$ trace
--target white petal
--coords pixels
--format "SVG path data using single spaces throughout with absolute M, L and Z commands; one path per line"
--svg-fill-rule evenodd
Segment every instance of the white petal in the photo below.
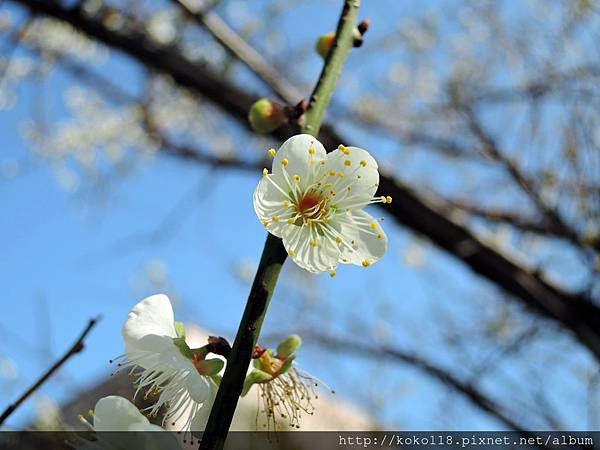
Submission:
M 203 403 L 209 398 L 210 394 L 210 379 L 206 377 L 199 374 L 195 370 L 186 377 L 185 384 L 191 398 L 197 403 Z
M 335 185 L 335 189 L 337 193 L 337 199 L 335 204 L 342 210 L 347 208 L 354 209 L 360 209 L 370 202 L 377 190 L 379 181 L 378 165 L 374 158 L 366 150 L 356 147 L 347 147 L 348 154 L 343 153 L 341 150 L 337 149 L 327 155 L 326 170 L 344 174 L 343 179 L 337 179 Z
M 272 172 L 277 178 L 286 176 L 290 179 L 295 175 L 300 176 L 299 187 L 304 188 L 314 182 L 313 173 L 315 168 L 321 170 L 320 162 L 327 157 L 326 152 L 322 144 L 313 136 L 306 134 L 302 134 L 291 137 L 284 142 L 275 156 L 273 163 Z M 285 159 L 288 161 L 286 167 L 281 163 Z M 314 148 L 314 153 L 310 153 L 310 148 Z
M 109 396 L 101 399 L 95 404 L 93 419 L 93 426 L 96 431 L 126 431 L 135 424 L 149 424 L 148 419 L 138 410 L 136 406 L 126 399 L 119 396 Z
M 192 419 L 190 429 L 193 431 L 204 431 L 210 415 L 210 413 L 216 397 L 218 389 L 217 385 L 211 381 L 210 384 L 210 392 L 209 396 L 200 409 L 195 415 Z
M 172 338 L 176 336 L 173 310 L 170 301 L 166 295 L 158 294 L 146 298 L 134 306 L 125 323 L 122 330 L 122 334 L 125 341 L 127 352 L 142 351 L 158 352 L 162 349 L 172 344 Z
M 286 225 L 285 221 L 291 214 L 291 209 L 284 209 L 283 205 L 285 200 L 290 201 L 290 197 L 286 197 L 282 191 L 273 184 L 278 182 L 276 176 L 270 174 L 262 178 L 255 191 L 253 197 L 254 208 L 257 215 L 260 220 L 270 220 L 275 216 L 279 216 L 280 222 L 270 222 L 267 228 L 269 232 L 280 238 L 282 231 L 282 227 Z M 286 189 L 279 184 L 282 189 Z
M 315 229 L 308 226 L 299 226 L 291 225 L 283 230 L 283 244 L 295 263 L 302 268 L 311 272 L 316 273 L 332 271 L 337 265 L 340 255 L 340 250 L 333 237 L 323 234 L 318 234 Z M 311 241 L 315 241 L 318 245 L 312 246 Z
M 161 366 L 163 366 L 169 370 L 185 370 L 197 373 L 197 372 L 191 361 L 182 354 L 178 347 L 176 347 L 172 341 L 171 341 L 169 346 L 162 349 L 159 354 L 159 362 Z
M 354 252 L 342 245 L 341 262 L 363 265 L 365 261 L 371 264 L 377 261 L 384 255 L 387 250 L 387 237 L 377 220 L 367 213 L 363 211 L 353 211 L 347 215 L 345 220 L 340 222 L 340 232 L 345 240 L 352 245 Z M 375 228 L 371 228 L 371 224 L 375 224 Z

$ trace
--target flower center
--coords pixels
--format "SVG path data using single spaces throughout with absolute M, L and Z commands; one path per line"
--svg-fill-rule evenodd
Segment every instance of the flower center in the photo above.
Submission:
M 308 192 L 300 199 L 297 205 L 298 213 L 306 219 L 316 220 L 327 214 L 326 205 L 326 201 L 321 196 L 314 192 Z

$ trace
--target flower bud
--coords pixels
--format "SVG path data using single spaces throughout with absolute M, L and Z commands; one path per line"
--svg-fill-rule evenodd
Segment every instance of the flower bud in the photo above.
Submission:
M 282 106 L 266 98 L 261 98 L 254 103 L 251 108 L 248 115 L 248 119 L 254 131 L 261 133 L 268 133 L 273 131 L 286 122 L 286 117 Z
M 287 358 L 291 355 L 301 346 L 302 342 L 300 336 L 296 335 L 291 335 L 279 344 L 277 348 L 277 356 L 279 359 L 283 359 Z
M 336 34 L 335 32 L 330 32 L 320 36 L 317 41 L 315 47 L 316 52 L 324 59 L 326 58 L 331 48 L 333 42 L 335 38 Z

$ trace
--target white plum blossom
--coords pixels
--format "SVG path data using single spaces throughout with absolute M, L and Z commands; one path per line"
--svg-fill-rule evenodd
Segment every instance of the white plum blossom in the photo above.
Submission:
M 269 150 L 269 155 L 274 157 L 271 174 L 264 168 L 263 177 L 256 188 L 253 199 L 255 211 L 263 224 L 271 234 L 281 238 L 288 253 L 296 264 L 308 271 L 316 273 L 329 271 L 333 277 L 338 263 L 345 263 L 368 266 L 381 258 L 387 250 L 387 237 L 377 220 L 362 210 L 367 205 L 373 203 L 389 203 L 393 200 L 388 196 L 375 196 L 379 182 L 378 164 L 364 148 L 340 146 L 328 154 L 321 143 L 311 135 L 301 134 L 292 137 L 283 143 L 279 151 Z
M 157 397 L 156 402 L 145 410 L 148 415 L 157 415 L 163 404 L 167 409 L 163 419 L 163 424 L 168 420 L 172 425 L 183 417 L 183 429 L 189 430 L 194 417 L 203 407 L 204 402 L 211 399 L 216 388 L 213 378 L 223 368 L 223 361 L 219 359 L 205 359 L 206 352 L 190 349 L 185 342 L 185 330 L 181 322 L 175 322 L 173 310 L 169 299 L 166 295 L 158 294 L 146 298 L 133 307 L 123 327 L 122 332 L 126 348 L 125 354 L 118 358 L 120 369 L 130 368 L 130 375 L 137 389 L 136 397 L 141 390 L 145 391 L 145 398 Z
M 159 450 L 177 450 L 181 448 L 172 434 L 164 433 L 145 433 L 166 431 L 159 426 L 151 423 L 129 400 L 119 396 L 107 396 L 97 401 L 94 410 L 89 412 L 93 418 L 91 424 L 81 415 L 80 420 L 89 428 L 96 432 L 94 439 L 90 440 L 78 436 L 73 440 L 72 447 L 82 450 L 129 450 L 134 449 Z M 137 433 L 120 433 L 122 432 L 139 432 Z
M 93 421 L 90 425 L 96 432 L 125 431 L 165 431 L 160 426 L 150 423 L 147 417 L 142 414 L 132 402 L 120 396 L 108 396 L 98 400 L 92 413 Z M 81 420 L 85 420 L 81 415 Z

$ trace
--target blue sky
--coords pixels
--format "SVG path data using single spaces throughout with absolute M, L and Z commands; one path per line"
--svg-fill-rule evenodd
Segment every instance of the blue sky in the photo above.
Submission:
M 120 328 L 131 306 L 156 289 L 143 278 L 150 261 L 166 266 L 168 282 L 182 300 L 174 306 L 178 320 L 195 321 L 222 334 L 233 336 L 249 289 L 232 270 L 239 262 L 257 263 L 266 234 L 252 209 L 251 196 L 260 174 L 237 172 L 216 172 L 163 157 L 156 158 L 96 191 L 84 188 L 72 193 L 61 188 L 47 160 L 35 157 L 20 132 L 23 122 L 31 115 L 37 91 L 31 80 L 19 87 L 19 101 L 13 109 L 0 112 L 0 164 L 6 167 L 14 161 L 28 161 L 17 175 L 0 180 L 0 233 L 1 239 L 0 266 L 4 314 L 0 315 L 0 357 L 14 361 L 19 375 L 15 381 L 0 381 L 1 407 L 35 380 L 54 358 L 70 346 L 89 318 L 101 314 L 103 319 L 87 340 L 85 351 L 68 362 L 59 375 L 39 391 L 60 401 L 70 398 L 76 390 L 97 382 L 110 372 L 109 359 L 123 352 Z M 378 325 L 400 343 L 418 344 L 422 332 L 423 351 L 439 363 L 449 363 L 443 345 L 428 336 L 431 318 L 428 300 L 436 296 L 442 303 L 455 302 L 454 314 L 468 316 L 472 304 L 460 293 L 492 295 L 493 291 L 451 258 L 422 243 L 426 257 L 425 270 L 417 270 L 403 263 L 402 255 L 414 241 L 408 233 L 390 220 L 383 223 L 391 241 L 387 258 L 366 270 L 356 267 L 341 267 L 335 280 L 325 276 L 318 278 L 318 288 L 331 304 L 331 330 L 341 327 L 335 317 L 362 317 L 366 323 Z M 364 373 L 368 381 L 372 371 L 381 372 L 382 392 L 393 391 L 402 400 L 385 406 L 380 417 L 404 428 L 422 429 L 434 426 L 437 402 L 447 391 L 415 371 L 386 363 L 379 365 L 357 358 L 341 358 L 308 345 L 302 350 L 300 362 L 311 372 L 327 381 L 342 396 L 359 403 L 365 400 L 355 374 Z M 43 84 L 47 115 L 56 122 L 68 116 L 61 94 L 74 81 L 58 70 Z M 287 288 L 276 290 L 264 332 L 287 332 L 292 320 Z M 119 56 L 111 58 L 101 69 L 135 91 L 138 68 Z M 465 405 L 456 421 L 470 429 L 499 428 L 497 422 Z M 335 22 L 339 7 L 337 2 L 329 2 L 314 25 L 315 33 L 327 31 Z M 12 426 L 22 426 L 30 418 L 34 401 L 30 401 L 7 422 Z M 163 239 L 136 240 L 158 228 L 168 216 L 172 218 Z M 371 296 L 388 299 L 394 311 L 382 311 L 371 300 Z M 320 68 L 318 58 L 311 58 L 309 76 L 316 76 Z M 376 154 L 382 157 L 394 148 L 383 140 Z M 365 2 L 364 16 L 368 16 L 375 2 Z M 284 268 L 284 276 L 293 273 L 290 260 Z M 451 289 L 446 289 L 441 280 L 451 280 Z M 563 380 L 559 375 L 553 382 L 560 386 Z M 465 400 L 451 397 L 460 406 Z M 585 355 L 572 357 L 587 362 Z M 354 375 L 349 383 L 346 370 Z M 440 421 L 439 427 L 453 423 Z

